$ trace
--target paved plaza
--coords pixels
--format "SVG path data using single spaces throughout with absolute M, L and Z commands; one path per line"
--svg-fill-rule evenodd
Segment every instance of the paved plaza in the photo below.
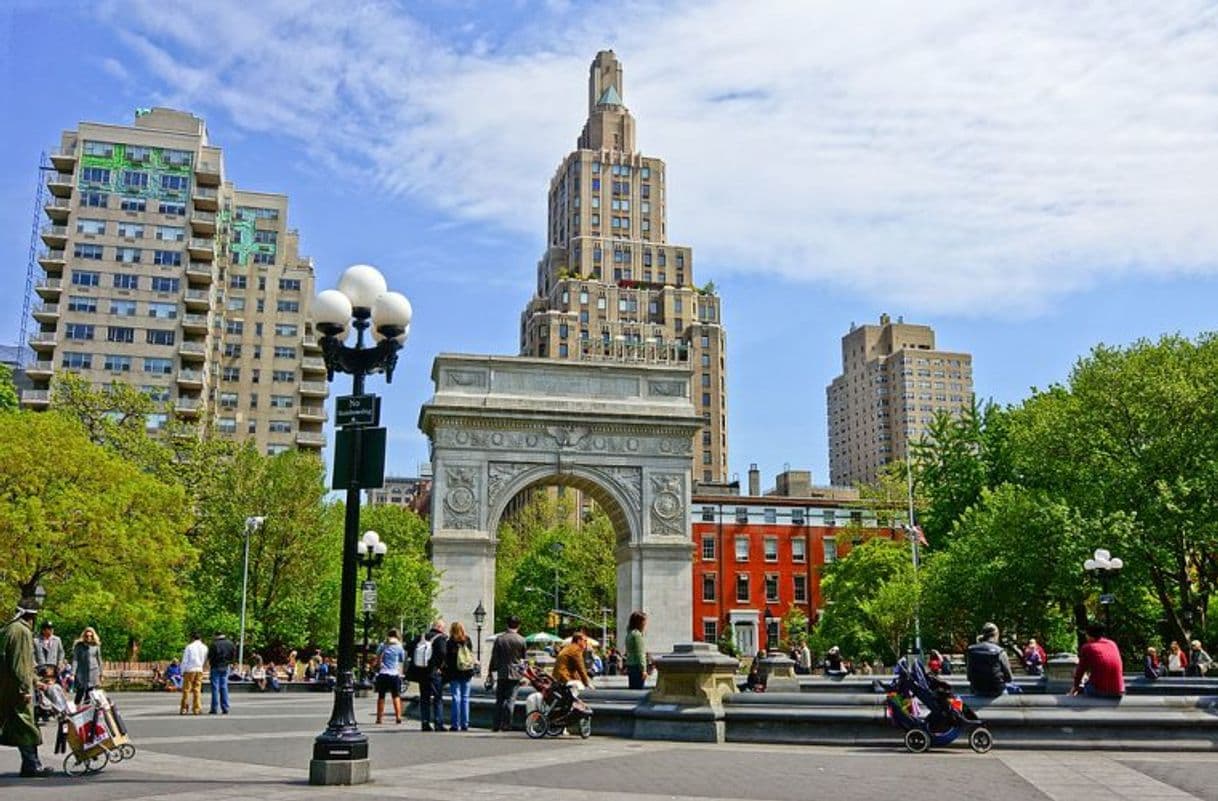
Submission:
M 133 761 L 110 766 L 100 775 L 78 779 L 62 777 L 35 782 L 17 780 L 18 758 L 15 749 L 0 749 L 0 797 L 7 801 L 127 800 L 204 801 L 254 798 L 268 801 L 339 798 L 461 799 L 567 801 L 572 798 L 665 800 L 756 799 L 787 801 L 821 798 L 941 801 L 944 797 L 1066 801 L 1218 799 L 1218 761 L 1206 754 L 1001 750 L 980 757 L 961 747 L 926 755 L 905 754 L 894 733 L 892 749 L 697 744 L 635 741 L 605 737 L 529 741 L 522 732 L 503 735 L 482 730 L 463 734 L 422 734 L 416 722 L 373 726 L 370 699 L 358 700 L 360 718 L 370 736 L 374 783 L 356 788 L 316 788 L 306 783 L 311 741 L 329 715 L 328 695 L 237 696 L 230 716 L 178 717 L 175 696 L 145 693 L 115 695 L 139 752 Z M 50 746 L 43 746 L 44 761 L 52 757 Z

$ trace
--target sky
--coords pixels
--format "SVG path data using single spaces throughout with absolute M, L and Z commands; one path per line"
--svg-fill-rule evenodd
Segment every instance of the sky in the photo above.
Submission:
M 535 289 L 535 268 L 544 248 L 548 183 L 586 119 L 587 67 L 599 49 L 614 49 L 624 65 L 624 102 L 637 119 L 639 148 L 668 163 L 669 240 L 694 248 L 694 278 L 719 287 L 728 344 L 729 471 L 742 475 L 757 462 L 767 483 L 785 466 L 812 469 L 815 481 L 828 481 L 825 387 L 840 370 L 840 339 L 854 323 L 876 322 L 882 312 L 935 327 L 940 348 L 973 352 L 976 395 L 1006 404 L 1068 377 L 1072 365 L 1094 345 L 1215 330 L 1218 278 L 1218 3 L 1193 0 L 1074 2 L 939 0 L 912 8 L 907 2 L 471 2 L 140 0 L 47 3 L 9 0 L 0 15 L 0 344 L 17 340 L 40 153 L 81 120 L 130 124 L 136 107 L 171 106 L 202 115 L 238 187 L 289 194 L 289 221 L 317 266 L 318 289 L 330 287 L 349 263 L 374 263 L 414 304 L 415 320 L 393 384 L 371 383 L 384 397 L 391 473 L 413 475 L 428 453 L 416 416 L 431 392 L 430 365 L 437 352 L 516 354 L 520 312 Z

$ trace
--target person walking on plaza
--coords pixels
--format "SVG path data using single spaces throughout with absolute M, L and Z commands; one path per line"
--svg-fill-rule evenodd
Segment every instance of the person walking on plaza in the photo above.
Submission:
M 1088 625 L 1085 630 L 1086 641 L 1079 650 L 1078 661 L 1073 680 L 1074 684 L 1071 695 L 1085 694 L 1092 697 L 1121 699 L 1125 692 L 1122 659 L 1118 648 L 1114 642 L 1106 637 L 1104 626 L 1096 621 Z
M 445 731 L 442 714 L 442 699 L 443 683 L 442 668 L 446 661 L 448 639 L 445 633 L 446 625 L 442 619 L 437 619 L 429 630 L 417 640 L 412 652 L 412 677 L 420 684 L 420 711 L 421 727 L 423 731 L 433 731 L 441 732 Z
M 66 662 L 65 651 L 60 637 L 54 634 L 53 623 L 49 620 L 44 620 L 41 625 L 39 636 L 34 639 L 34 655 L 35 667 L 41 677 L 52 679 L 56 678 Z
M 99 639 L 93 627 L 86 627 L 73 645 L 73 659 L 75 692 L 74 703 L 80 705 L 88 692 L 100 686 L 102 675 L 102 664 Z
M 982 628 L 981 633 L 974 644 L 969 646 L 966 653 L 966 674 L 975 695 L 989 697 L 998 697 L 1006 691 L 1006 687 L 1013 679 L 1009 658 L 1005 650 L 998 644 L 999 634 L 998 627 L 993 623 L 987 622 Z
M 1182 650 L 1178 642 L 1173 640 L 1170 645 L 1170 648 L 1166 660 L 1167 675 L 1170 677 L 1183 677 L 1188 667 L 1189 662 L 1187 654 Z
M 217 632 L 207 651 L 207 660 L 210 666 L 209 678 L 210 684 L 210 707 L 209 714 L 216 714 L 218 709 L 226 716 L 230 711 L 228 682 L 229 670 L 236 656 L 236 646 L 221 632 Z
M 492 646 L 490 662 L 488 668 L 487 679 L 494 682 L 496 697 L 492 731 L 507 731 L 511 729 L 516 691 L 522 676 L 520 664 L 525 658 L 527 648 L 524 638 L 519 634 L 520 620 L 517 616 L 513 615 L 507 619 L 507 630 L 496 637 Z
M 35 668 L 33 628 L 40 604 L 33 598 L 21 599 L 16 609 L 16 615 L 0 632 L 0 745 L 16 747 L 21 755 L 20 776 L 24 778 L 46 778 L 54 773 L 52 768 L 42 766 L 38 753 L 38 747 L 42 742 L 41 732 L 35 720 L 34 697 L 39 684 Z
M 470 681 L 478 670 L 471 641 L 462 623 L 455 621 L 450 626 L 445 659 L 442 672 L 444 680 L 448 683 L 452 700 L 450 710 L 450 730 L 456 732 L 469 730 Z
M 646 676 L 647 655 L 644 634 L 647 622 L 647 616 L 644 612 L 637 610 L 631 613 L 628 624 L 628 632 L 626 640 L 626 668 L 629 689 L 640 690 L 644 688 Z
M 385 642 L 377 648 L 378 671 L 375 681 L 375 689 L 377 694 L 376 711 L 376 723 L 380 725 L 383 721 L 386 693 L 391 696 L 396 725 L 402 723 L 402 672 L 406 659 L 405 650 L 401 643 L 397 629 L 389 629 Z
M 191 640 L 184 649 L 180 664 L 183 678 L 180 705 L 180 715 L 187 715 L 188 709 L 195 715 L 201 714 L 201 699 L 202 673 L 209 651 L 197 632 L 191 632 Z
M 1202 643 L 1198 640 L 1191 640 L 1191 649 L 1188 655 L 1188 665 L 1185 672 L 1185 676 L 1200 677 L 1204 676 L 1213 663 L 1213 661 L 1209 654 L 1202 648 Z

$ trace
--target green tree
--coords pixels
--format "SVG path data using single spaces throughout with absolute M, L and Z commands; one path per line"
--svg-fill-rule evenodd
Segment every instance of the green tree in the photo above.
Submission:
M 779 646 L 784 650 L 802 646 L 808 642 L 809 621 L 807 615 L 798 607 L 792 605 L 782 617 L 781 628 L 784 636 Z
M 427 556 L 426 549 L 430 534 L 427 522 L 411 510 L 392 505 L 364 506 L 361 512 L 361 527 L 364 531 L 375 530 L 389 547 L 383 565 L 373 573 L 378 589 L 377 608 L 374 618 L 376 637 L 383 637 L 387 628 L 396 627 L 405 635 L 424 631 L 435 616 L 433 604 L 439 584 L 437 574 Z M 333 515 L 341 527 L 341 504 Z M 472 613 L 471 618 L 464 621 L 473 636 Z M 336 627 L 338 620 L 331 612 Z
M 173 453 L 166 440 L 150 436 L 147 426 L 149 416 L 159 412 L 160 407 L 150 396 L 123 382 L 116 382 L 104 387 L 97 387 L 77 374 L 66 372 L 57 375 L 52 386 L 51 402 L 54 410 L 78 421 L 91 441 L 108 449 L 140 468 L 160 476 L 168 472 L 173 460 Z
M 13 378 L 13 373 L 10 367 L 0 364 L 0 412 L 9 411 L 15 411 L 19 405 L 19 396 Z
M 905 543 L 874 537 L 851 549 L 848 554 L 825 568 L 821 585 L 826 607 L 815 629 L 812 640 L 815 650 L 822 652 L 835 645 L 841 648 L 844 654 L 857 657 L 890 651 L 891 636 L 897 625 L 896 619 L 880 619 L 876 616 L 892 614 L 890 597 L 876 599 L 882 588 L 891 581 L 911 582 L 912 563 L 910 549 Z M 916 599 L 909 596 L 906 600 L 911 609 Z M 852 536 L 849 529 L 838 538 Z

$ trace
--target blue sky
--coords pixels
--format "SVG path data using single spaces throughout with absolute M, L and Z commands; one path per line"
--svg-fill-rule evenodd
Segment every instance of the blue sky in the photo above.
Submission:
M 290 194 L 290 217 L 325 289 L 350 262 L 376 263 L 415 304 L 415 321 L 396 382 L 385 390 L 392 471 L 410 474 L 427 455 L 416 412 L 430 392 L 429 365 L 437 352 L 515 353 L 520 311 L 533 290 L 535 265 L 543 247 L 547 182 L 578 134 L 585 114 L 587 66 L 597 49 L 611 46 L 625 63 L 625 103 L 637 117 L 641 150 L 668 161 L 669 240 L 694 247 L 696 280 L 719 285 L 728 333 L 730 470 L 742 474 L 757 461 L 767 482 L 787 463 L 827 478 L 824 387 L 838 371 L 839 340 L 853 322 L 874 321 L 882 311 L 935 326 L 941 347 L 973 352 L 978 396 L 1009 403 L 1058 380 L 1092 344 L 1214 329 L 1218 290 L 1218 6 L 1211 2 L 1073 4 L 942 0 L 911 15 L 901 2 L 816 3 L 674 3 L 462 2 L 108 2 L 47 4 L 20 0 L 0 8 L 0 259 L 0 343 L 17 337 L 38 154 L 80 120 L 129 123 L 136 106 L 169 105 L 203 115 L 239 186 Z

